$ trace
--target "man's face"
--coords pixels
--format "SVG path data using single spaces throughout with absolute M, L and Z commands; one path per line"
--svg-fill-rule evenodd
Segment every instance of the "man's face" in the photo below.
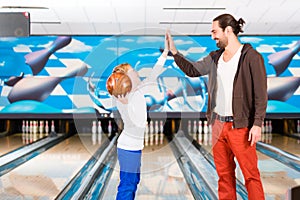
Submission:
M 228 39 L 225 33 L 219 25 L 219 22 L 217 21 L 213 21 L 212 26 L 211 35 L 212 39 L 216 41 L 216 43 L 217 47 L 221 48 L 225 48 L 228 44 Z

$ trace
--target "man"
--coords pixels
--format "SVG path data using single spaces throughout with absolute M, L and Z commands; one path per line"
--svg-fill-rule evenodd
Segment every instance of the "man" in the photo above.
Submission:
M 182 54 L 177 51 L 172 38 L 168 31 L 167 36 L 169 44 L 169 48 L 177 65 L 190 77 L 195 77 L 205 75 L 209 75 L 208 90 L 209 97 L 208 99 L 207 118 L 209 123 L 212 124 L 213 140 L 213 152 L 217 173 L 219 177 L 218 184 L 218 193 L 219 199 L 236 199 L 236 191 L 235 164 L 234 157 L 236 158 L 243 173 L 248 194 L 248 200 L 257 200 L 264 199 L 264 194 L 259 171 L 257 165 L 258 161 L 256 151 L 256 142 L 260 140 L 261 136 L 261 128 L 265 115 L 267 103 L 267 88 L 266 73 L 262 56 L 248 44 L 241 44 L 238 39 L 238 33 L 243 32 L 242 28 L 245 22 L 241 19 L 237 20 L 229 14 L 224 14 L 215 18 L 212 23 L 211 35 L 216 44 L 219 49 L 212 52 L 201 60 L 196 62 L 192 62 L 186 59 Z

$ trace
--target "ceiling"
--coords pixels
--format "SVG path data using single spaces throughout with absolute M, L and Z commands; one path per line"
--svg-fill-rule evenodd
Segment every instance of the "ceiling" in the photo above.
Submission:
M 243 18 L 246 23 L 244 29 L 244 35 L 300 35 L 300 0 L 104 0 L 17 0 L 0 0 L 0 12 L 30 12 L 31 27 L 31 35 L 121 35 L 162 35 L 168 27 L 174 35 L 209 35 L 211 26 L 212 19 L 220 14 L 229 13 L 233 15 L 236 19 Z

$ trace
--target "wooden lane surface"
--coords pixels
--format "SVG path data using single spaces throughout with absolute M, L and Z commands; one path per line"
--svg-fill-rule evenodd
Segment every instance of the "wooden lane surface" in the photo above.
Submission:
M 0 197 L 6 199 L 54 199 L 59 193 L 84 165 L 98 148 L 105 139 L 106 141 L 106 136 L 103 136 L 101 141 L 95 143 L 92 140 L 92 134 L 77 134 L 67 139 L 27 162 L 16 168 L 11 172 L 0 177 Z
M 136 200 L 150 199 L 167 199 L 188 200 L 192 200 L 194 199 L 190 190 L 184 178 L 179 166 L 167 141 L 164 140 L 163 144 L 154 145 L 145 147 L 142 154 L 141 179 L 136 195 Z M 112 176 L 105 191 L 103 195 L 104 199 L 115 199 L 119 182 L 119 166 L 117 161 L 116 167 L 113 172 Z

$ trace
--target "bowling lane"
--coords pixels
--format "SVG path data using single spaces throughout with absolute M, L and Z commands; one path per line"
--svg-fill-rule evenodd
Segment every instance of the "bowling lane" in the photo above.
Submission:
M 8 173 L 0 177 L 0 197 L 6 199 L 54 199 L 65 186 L 90 158 L 94 153 L 107 138 L 104 134 L 101 139 L 95 140 L 92 134 L 76 134 L 43 153 L 39 155 Z
M 194 199 L 190 190 L 186 182 L 170 146 L 165 139 L 162 144 L 154 142 L 151 146 L 149 145 L 144 148 L 142 156 L 141 181 L 139 185 L 137 190 L 136 199 L 165 199 L 190 200 Z M 115 199 L 117 191 L 117 187 L 119 183 L 119 167 L 118 163 L 117 163 L 107 187 L 103 196 L 103 199 Z
M 297 171 L 266 155 L 258 151 L 257 150 L 258 160 L 259 158 L 258 165 L 260 172 L 265 194 L 265 198 L 268 200 L 276 200 L 285 199 L 285 195 L 289 188 L 293 187 L 300 184 L 300 172 Z M 272 136 L 268 135 L 269 136 L 265 135 L 268 140 L 263 140 L 266 141 L 272 142 L 270 145 L 274 145 L 273 144 L 273 139 L 278 148 L 285 147 L 283 150 L 287 150 L 291 153 L 299 152 L 299 146 L 296 146 L 297 140 L 284 136 L 273 134 Z M 237 178 L 243 183 L 244 181 L 242 173 L 240 168 L 237 163 L 236 174 Z M 202 140 L 202 147 L 212 154 L 212 147 L 210 142 L 204 143 Z M 288 147 L 288 143 L 295 144 L 291 147 Z
M 17 133 L 12 135 L 11 135 L 1 138 L 0 139 L 0 156 L 5 154 L 16 149 L 32 142 L 33 142 L 34 139 L 37 140 L 39 136 L 39 134 L 35 134 L 35 138 L 33 134 L 30 135 L 29 133 L 27 134 Z
M 263 133 L 262 136 L 262 142 L 269 144 L 289 153 L 296 155 L 300 157 L 300 140 L 295 138 L 286 136 L 281 134 L 271 133 Z
M 293 169 L 274 159 L 258 151 L 257 150 L 258 160 L 259 158 L 258 166 L 260 170 L 261 176 L 262 181 L 265 193 L 265 196 L 269 198 L 266 199 L 272 199 L 276 200 L 285 199 L 286 192 L 287 192 L 289 188 L 293 187 L 300 184 L 300 172 Z M 238 168 L 238 172 L 240 180 L 242 180 L 241 174 L 241 170 L 239 169 Z

